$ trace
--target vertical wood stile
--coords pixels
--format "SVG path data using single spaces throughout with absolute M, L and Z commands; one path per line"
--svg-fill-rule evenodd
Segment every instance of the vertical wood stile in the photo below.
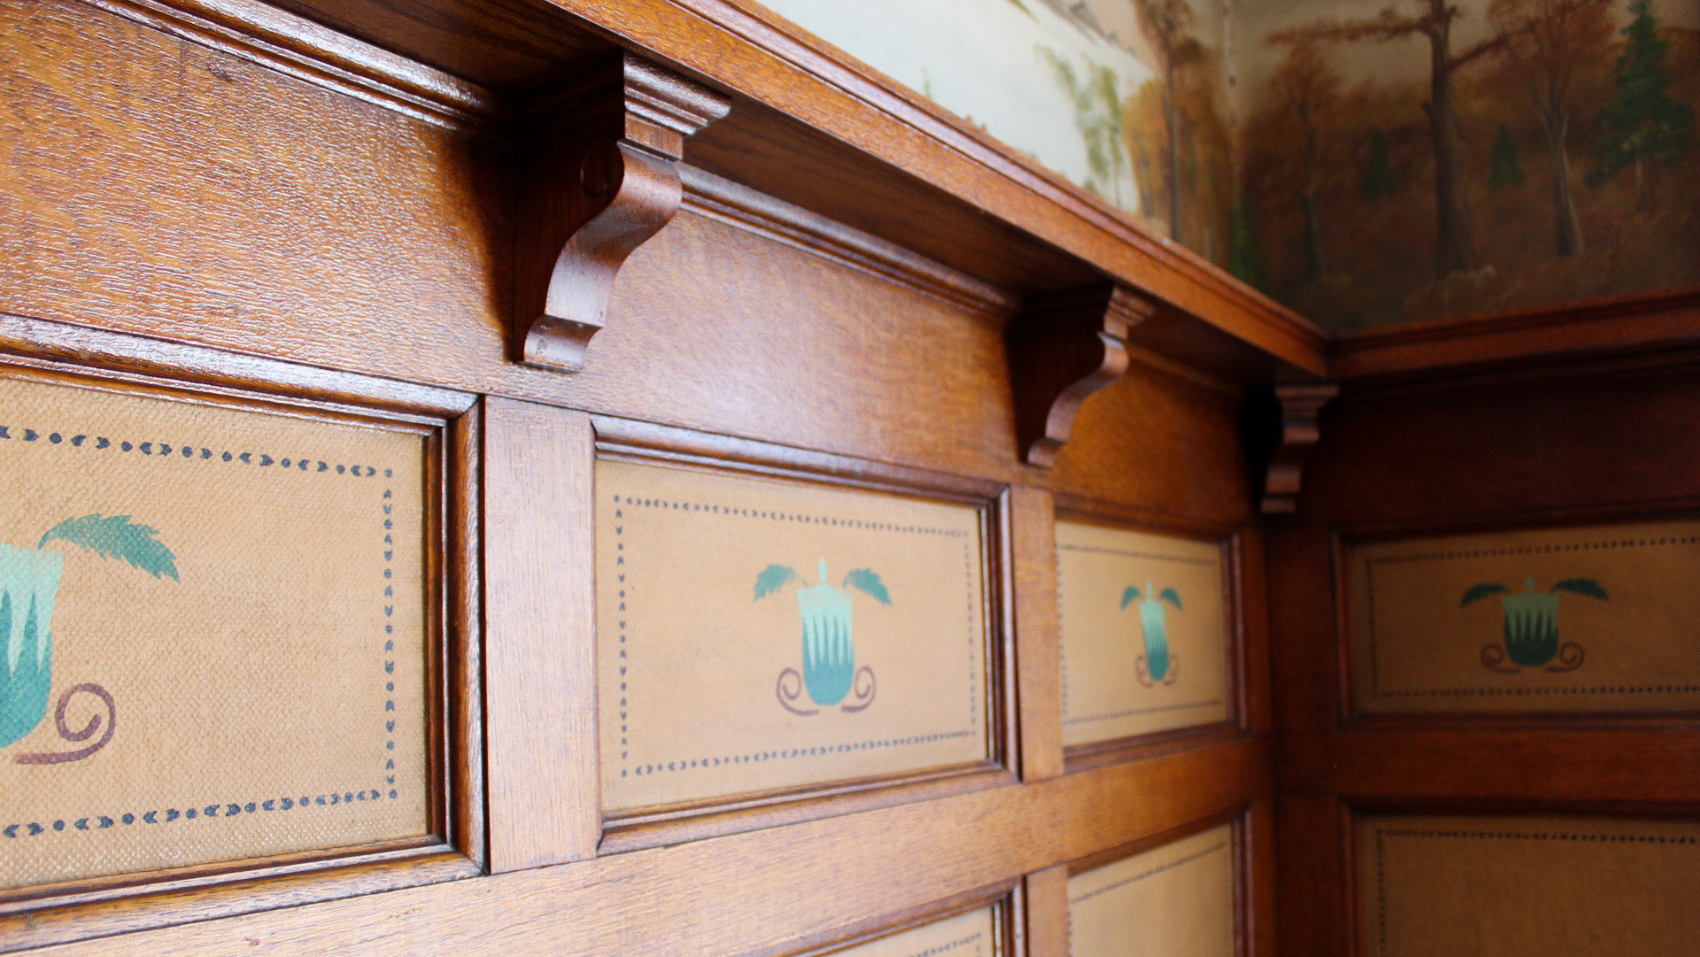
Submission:
M 502 399 L 488 399 L 485 424 L 486 646 L 491 871 L 498 873 L 594 857 L 600 831 L 595 692 L 593 473 L 593 436 L 587 415 Z
M 1012 544 L 1014 561 L 1018 714 L 1020 727 L 1020 772 L 1024 781 L 1037 781 L 1061 775 L 1063 768 L 1060 645 L 1057 600 L 1054 502 L 1049 491 L 1025 486 L 1014 486 L 1011 495 Z

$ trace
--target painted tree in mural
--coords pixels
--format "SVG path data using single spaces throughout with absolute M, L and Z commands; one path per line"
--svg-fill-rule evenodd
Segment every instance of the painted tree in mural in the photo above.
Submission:
M 1271 86 L 1279 92 L 1299 138 L 1298 193 L 1303 215 L 1308 279 L 1319 279 L 1327 266 L 1317 197 L 1319 182 L 1326 159 L 1331 113 L 1338 104 L 1340 80 L 1321 54 L 1316 42 L 1303 38 L 1291 40 L 1289 54 L 1271 78 Z
M 1180 87 L 1183 71 L 1204 59 L 1204 48 L 1192 34 L 1194 15 L 1187 0 L 1137 0 L 1142 26 L 1153 44 L 1161 60 L 1164 117 L 1168 135 L 1165 161 L 1171 238 L 1178 242 L 1184 241 L 1181 210 L 1182 154 L 1182 112 L 1179 105 Z
M 1626 167 L 1634 167 L 1636 210 L 1650 211 L 1654 204 L 1645 173 L 1646 160 L 1656 160 L 1672 166 L 1685 154 L 1694 121 L 1691 108 L 1670 98 L 1664 91 L 1670 80 L 1663 63 L 1668 44 L 1661 36 L 1651 0 L 1632 0 L 1631 9 L 1636 16 L 1623 31 L 1628 41 L 1616 64 L 1614 93 L 1601 112 L 1600 123 L 1604 131 L 1597 144 L 1600 165 L 1590 175 L 1591 183 L 1605 182 Z
M 1038 52 L 1051 67 L 1061 84 L 1074 100 L 1076 125 L 1081 132 L 1087 150 L 1088 178 L 1084 186 L 1120 207 L 1122 203 L 1121 187 L 1122 173 L 1128 164 L 1124 148 L 1123 107 L 1118 90 L 1118 78 L 1113 70 L 1087 62 L 1087 77 L 1082 79 L 1068 60 L 1049 48 L 1039 47 Z
M 1579 254 L 1584 247 L 1571 188 L 1568 141 L 1573 109 L 1573 92 L 1579 72 L 1588 64 L 1598 60 L 1611 37 L 1611 25 L 1607 14 L 1612 0 L 1492 0 L 1488 14 L 1497 31 L 1498 51 L 1510 61 L 1516 76 L 1522 79 L 1545 133 L 1552 169 L 1552 193 L 1556 226 L 1556 252 L 1562 256 Z
M 1472 220 L 1465 175 L 1465 155 L 1456 106 L 1453 77 L 1456 70 L 1497 48 L 1501 41 L 1495 36 L 1457 54 L 1452 50 L 1451 31 L 1462 11 L 1445 0 L 1396 0 L 1372 19 L 1346 21 L 1324 20 L 1271 35 L 1270 42 L 1386 42 L 1420 36 L 1428 41 L 1430 49 L 1430 99 L 1425 105 L 1433 134 L 1438 237 L 1436 271 L 1441 278 L 1455 271 L 1476 270 L 1481 264 L 1474 242 Z

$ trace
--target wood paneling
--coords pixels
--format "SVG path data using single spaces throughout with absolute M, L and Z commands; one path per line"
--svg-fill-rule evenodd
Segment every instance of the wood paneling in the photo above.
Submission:
M 593 856 L 601 831 L 599 766 L 597 756 L 592 431 L 587 415 L 491 398 L 485 404 L 485 521 L 487 629 L 485 654 L 487 686 L 495 690 L 487 700 L 491 870 L 497 873 Z
M 227 953 L 233 940 L 244 942 L 247 954 L 413 953 L 424 940 L 441 952 L 476 952 L 496 939 L 509 955 L 696 954 L 756 951 L 966 891 L 1066 862 L 1207 816 L 1225 816 L 1266 790 L 1269 754 L 1258 741 L 1240 741 L 1026 785 L 597 859 L 566 867 L 542 868 L 407 891 L 83 943 L 56 954 L 130 954 L 139 949 L 188 957 Z M 930 862 L 927 867 L 893 868 L 893 835 L 900 835 L 905 856 Z M 751 899 L 764 901 L 759 911 L 742 906 Z M 983 841 L 985 834 L 1006 834 L 1005 841 Z

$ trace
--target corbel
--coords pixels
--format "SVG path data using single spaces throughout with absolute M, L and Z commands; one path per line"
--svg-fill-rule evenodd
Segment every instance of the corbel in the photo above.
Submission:
M 614 280 L 628 257 L 668 223 L 683 200 L 679 169 L 685 140 L 729 112 L 729 98 L 625 52 L 593 66 L 523 119 L 515 269 L 515 351 L 521 363 L 567 373 L 582 370 L 589 341 L 603 327 Z
M 1273 438 L 1267 466 L 1264 471 L 1260 510 L 1264 514 L 1290 514 L 1296 511 L 1305 460 L 1320 439 L 1319 416 L 1323 408 L 1339 394 L 1340 386 L 1334 382 L 1275 385 L 1273 392 L 1275 412 L 1279 417 L 1278 432 Z
M 1014 399 L 1018 448 L 1025 464 L 1049 468 L 1068 437 L 1080 405 L 1091 395 L 1114 382 L 1128 369 L 1127 330 L 1153 313 L 1154 303 L 1120 284 L 1108 281 L 1027 300 L 1020 316 L 1009 327 L 1007 342 Z

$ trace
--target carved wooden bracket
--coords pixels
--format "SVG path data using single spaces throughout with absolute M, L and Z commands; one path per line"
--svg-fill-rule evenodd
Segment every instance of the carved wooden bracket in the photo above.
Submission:
M 1264 477 L 1264 489 L 1260 505 L 1262 514 L 1290 514 L 1296 510 L 1305 459 L 1320 439 L 1318 420 L 1322 408 L 1338 394 L 1340 387 L 1334 381 L 1310 384 L 1278 385 L 1273 389 L 1279 416 L 1279 429 Z
M 517 359 L 526 364 L 570 373 L 582 369 L 589 340 L 602 328 L 614 279 L 629 255 L 668 224 L 683 199 L 677 165 L 686 139 L 729 112 L 729 99 L 625 52 L 585 72 L 578 82 L 532 113 L 526 124 L 538 131 L 522 148 L 514 294 Z
M 1086 398 L 1117 380 L 1128 367 L 1126 341 L 1129 328 L 1152 314 L 1154 303 L 1118 284 L 1105 282 L 1028 300 L 1020 317 L 1011 325 L 1007 338 L 1014 398 L 1018 447 L 1026 464 L 1050 468 L 1061 446 L 1067 441 L 1075 415 Z

